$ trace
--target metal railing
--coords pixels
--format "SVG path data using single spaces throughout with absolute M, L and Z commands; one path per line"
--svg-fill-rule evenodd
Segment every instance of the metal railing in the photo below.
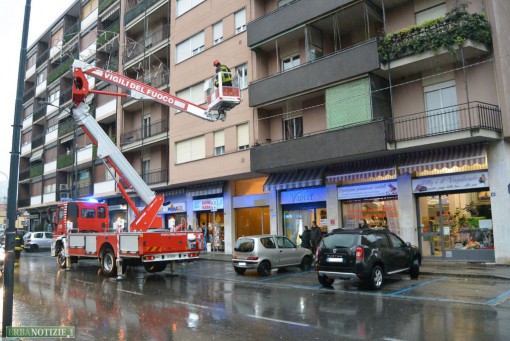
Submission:
M 154 4 L 160 0 L 145 0 L 140 2 L 131 9 L 125 13 L 124 22 L 125 20 L 125 25 L 126 25 L 137 17 L 141 14 L 147 9 L 148 9 Z
M 168 176 L 168 169 L 160 169 L 152 171 L 151 171 L 145 174 L 142 174 L 141 176 L 145 183 L 149 185 L 159 183 L 163 183 L 167 182 Z
M 21 181 L 26 180 L 30 178 L 30 168 L 26 168 L 24 169 L 20 169 L 19 174 L 19 180 Z
M 41 118 L 45 116 L 47 108 L 45 107 L 47 106 L 42 106 L 34 111 L 33 116 L 33 122 L 35 122 L 39 120 Z
M 103 33 L 98 36 L 96 43 L 96 48 L 99 48 L 98 49 L 105 44 L 115 37 L 118 36 L 120 29 L 120 21 L 118 20 L 115 22 L 105 29 L 104 29 Z
M 168 133 L 168 119 L 163 119 L 152 124 L 140 127 L 125 133 L 121 134 L 120 139 L 120 145 L 122 146 L 142 140 L 165 132 Z
M 59 102 L 61 106 L 63 105 L 72 99 L 72 86 L 61 92 L 59 100 Z
M 39 66 L 41 65 L 48 59 L 50 50 L 49 48 L 47 49 L 41 53 L 39 54 L 38 52 L 38 55 L 36 59 L 36 65 Z
M 65 44 L 74 38 L 80 31 L 80 21 L 77 21 L 77 22 L 64 32 L 63 41 L 64 45 Z
M 132 60 L 141 55 L 145 51 L 155 46 L 164 40 L 169 39 L 170 33 L 170 27 L 168 24 L 163 26 L 146 37 L 137 41 L 131 41 L 126 47 L 124 54 L 124 58 L 126 62 Z
M 61 63 L 55 70 L 51 72 L 47 79 L 47 83 L 48 85 L 50 84 L 57 79 L 68 72 L 71 71 L 71 66 L 75 58 L 74 57 L 70 57 Z
M 43 133 L 36 136 L 32 139 L 32 147 L 33 149 L 43 145 L 44 144 L 45 134 L 46 133 Z
M 75 131 L 74 130 L 76 126 L 75 122 L 73 118 L 69 118 L 59 123 L 58 134 L 58 136 L 59 138 L 73 131 Z
M 446 134 L 475 129 L 482 129 L 499 132 L 502 132 L 502 120 L 500 108 L 494 105 L 476 101 L 423 112 L 401 117 L 389 119 L 385 119 L 387 142 L 394 142 L 404 141 L 439 135 Z
M 23 100 L 25 102 L 34 97 L 35 93 L 36 86 L 35 85 L 30 88 L 24 91 Z
M 111 5 L 118 0 L 101 0 L 100 2 L 99 0 L 98 13 L 101 14 Z
M 70 153 L 63 155 L 58 156 L 57 159 L 57 169 L 60 169 L 68 167 L 74 164 L 74 153 L 70 152 Z
M 30 178 L 34 178 L 42 175 L 43 173 L 43 167 L 42 162 L 41 164 L 35 165 L 30 168 Z

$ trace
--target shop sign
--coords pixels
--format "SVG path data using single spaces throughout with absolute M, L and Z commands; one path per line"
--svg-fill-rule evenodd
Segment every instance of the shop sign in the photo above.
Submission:
M 422 193 L 444 191 L 449 191 L 465 189 L 469 189 L 484 188 L 489 186 L 488 175 L 488 171 L 484 171 L 480 172 L 466 173 L 447 175 L 449 176 L 442 176 L 426 178 L 420 178 L 412 180 L 413 193 Z
M 318 188 L 301 189 L 297 190 L 293 190 L 281 192 L 281 204 L 291 204 L 304 203 L 315 202 L 326 201 L 326 191 L 325 187 L 316 187 Z
M 214 209 L 214 208 L 219 209 L 223 209 L 223 197 L 218 197 L 216 198 L 205 199 L 199 200 L 193 200 L 193 211 L 210 211 Z
M 170 203 L 170 204 L 166 206 L 162 206 L 162 208 L 160 212 L 165 213 L 171 213 L 186 212 L 186 205 L 183 201 L 183 203 Z
M 391 181 L 389 182 L 380 182 L 367 184 L 363 184 L 350 186 L 342 186 L 338 188 L 338 199 L 342 200 L 368 198 L 380 197 L 393 196 L 398 196 L 398 189 L 396 181 Z

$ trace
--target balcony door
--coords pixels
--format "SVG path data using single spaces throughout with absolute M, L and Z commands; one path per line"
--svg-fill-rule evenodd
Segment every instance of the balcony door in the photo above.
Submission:
M 427 120 L 427 131 L 428 135 L 435 135 L 455 131 L 459 129 L 459 122 L 455 81 L 449 81 L 447 82 L 441 83 L 425 87 L 424 90 L 425 101 Z

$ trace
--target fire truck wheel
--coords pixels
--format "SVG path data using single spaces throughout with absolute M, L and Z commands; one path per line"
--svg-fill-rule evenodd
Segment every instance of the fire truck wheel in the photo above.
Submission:
M 57 252 L 56 260 L 59 267 L 59 268 L 64 269 L 66 268 L 66 262 L 65 251 L 63 246 L 60 246 Z
M 155 273 L 164 271 L 166 269 L 167 263 L 160 262 L 157 262 L 153 263 L 144 263 L 144 267 L 147 272 L 151 273 Z
M 110 247 L 108 247 L 103 251 L 101 259 L 101 270 L 104 275 L 107 276 L 111 277 L 116 275 L 116 258 L 113 251 Z

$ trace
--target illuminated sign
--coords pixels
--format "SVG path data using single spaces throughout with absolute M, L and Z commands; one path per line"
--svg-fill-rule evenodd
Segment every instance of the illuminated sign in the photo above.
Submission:
M 218 197 L 216 198 L 205 199 L 199 200 L 193 200 L 193 211 L 209 211 L 214 210 L 223 209 L 223 197 Z
M 291 204 L 304 203 L 315 202 L 326 201 L 326 191 L 325 187 L 318 187 L 316 188 L 312 188 L 295 190 L 285 191 L 281 192 L 281 204 Z

